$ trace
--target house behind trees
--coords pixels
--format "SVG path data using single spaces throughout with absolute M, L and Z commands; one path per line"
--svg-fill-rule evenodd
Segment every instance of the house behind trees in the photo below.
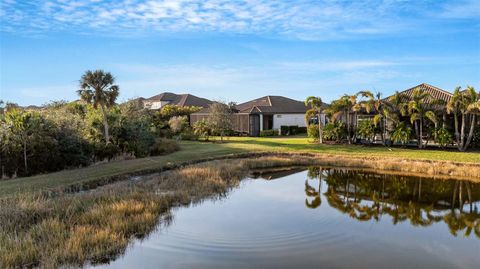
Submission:
M 259 136 L 261 131 L 268 130 L 279 130 L 283 126 L 291 126 L 306 127 L 305 114 L 308 108 L 303 102 L 281 96 L 266 96 L 236 105 L 235 106 L 235 112 L 232 116 L 232 127 L 235 132 L 251 136 Z M 207 119 L 210 113 L 208 108 L 204 108 L 198 112 L 191 114 L 190 121 L 192 125 L 196 122 L 203 119 Z
M 142 99 L 144 107 L 149 109 L 156 110 L 160 109 L 166 105 L 174 105 L 183 107 L 188 106 L 202 107 L 206 108 L 213 102 L 205 98 L 198 97 L 194 95 L 190 94 L 177 94 L 169 92 L 165 92 L 151 97 L 150 98 Z

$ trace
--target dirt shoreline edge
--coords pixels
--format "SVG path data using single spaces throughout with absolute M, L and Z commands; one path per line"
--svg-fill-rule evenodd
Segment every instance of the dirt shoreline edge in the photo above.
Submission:
M 176 163 L 167 163 L 156 168 L 139 170 L 112 176 L 107 176 L 93 180 L 71 184 L 67 186 L 53 189 L 45 190 L 44 193 L 54 195 L 57 193 L 69 193 L 87 190 L 119 181 L 126 180 L 133 177 L 146 175 L 181 168 L 187 166 L 218 160 L 239 159 L 266 157 L 309 158 L 314 159 L 312 164 L 348 168 L 365 169 L 383 173 L 396 174 L 402 174 L 410 176 L 416 176 L 439 179 L 457 179 L 466 180 L 474 182 L 480 182 L 480 165 L 472 163 L 465 163 L 446 161 L 414 160 L 409 160 L 398 158 L 372 157 L 366 157 L 350 156 L 338 154 L 329 154 L 298 152 L 265 152 L 238 153 L 200 159 Z

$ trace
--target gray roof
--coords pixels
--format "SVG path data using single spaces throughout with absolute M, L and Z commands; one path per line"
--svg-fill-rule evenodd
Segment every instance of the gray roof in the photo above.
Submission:
M 144 101 L 157 102 L 163 101 L 168 102 L 173 105 L 184 106 L 192 106 L 207 107 L 213 102 L 209 100 L 189 94 L 177 94 L 169 92 L 166 92 L 159 94 L 146 99 Z
M 238 109 L 240 113 L 307 113 L 308 107 L 303 102 L 291 99 L 286 97 L 280 96 L 265 96 L 260 98 L 236 105 L 236 109 Z

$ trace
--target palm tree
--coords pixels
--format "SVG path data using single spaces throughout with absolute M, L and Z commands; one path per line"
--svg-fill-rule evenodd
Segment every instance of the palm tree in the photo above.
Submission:
M 447 111 L 453 115 L 454 119 L 455 136 L 458 148 L 461 151 L 465 151 L 468 147 L 472 139 L 475 127 L 476 121 L 476 116 L 480 111 L 480 99 L 478 94 L 473 87 L 470 86 L 469 85 L 465 91 L 460 91 L 461 87 L 457 87 L 454 91 L 453 96 L 447 104 Z M 470 122 L 470 128 L 467 138 L 465 135 L 465 128 L 468 122 Z M 458 117 L 461 116 L 461 127 L 459 126 Z
M 374 95 L 369 91 L 359 91 L 359 92 L 355 94 L 355 98 L 350 99 L 355 102 L 351 104 L 353 105 L 352 110 L 354 113 L 354 140 L 356 137 L 358 126 L 358 112 L 362 110 L 364 110 L 368 113 L 370 113 L 374 108 Z
M 351 114 L 353 109 L 357 102 L 357 95 L 348 96 L 350 95 L 344 95 L 339 99 L 332 102 L 327 112 L 331 115 L 332 122 L 339 118 L 345 117 L 345 121 L 347 128 L 347 135 L 348 143 L 351 144 L 352 142 L 352 137 Z
M 115 104 L 115 101 L 119 94 L 119 89 L 118 85 L 114 85 L 115 80 L 111 73 L 100 70 L 91 71 L 89 70 L 81 77 L 80 84 L 80 89 L 77 91 L 81 98 L 88 103 L 92 104 L 95 109 L 100 108 L 103 117 L 104 133 L 106 144 L 110 143 L 109 128 L 107 113 L 107 108 Z
M 418 148 L 424 148 L 425 146 L 423 143 L 423 130 L 425 119 L 429 119 L 436 125 L 438 121 L 434 112 L 431 108 L 430 104 L 427 102 L 427 98 L 431 95 L 423 89 L 418 88 L 413 91 L 411 99 L 407 104 L 407 110 L 410 117 L 410 121 L 414 125 L 417 138 Z
M 319 97 L 310 96 L 306 98 L 305 103 L 306 106 L 310 106 L 312 108 L 308 111 L 307 111 L 306 115 L 310 115 L 314 114 L 316 115 L 318 119 L 319 131 L 319 143 L 322 144 L 323 142 L 323 125 L 321 117 L 322 112 L 324 107 L 323 108 L 323 103 L 321 98 Z
M 376 128 L 381 122 L 381 128 L 380 126 L 381 134 L 382 144 L 385 145 L 385 135 L 387 131 L 387 122 L 386 124 L 387 119 L 389 119 L 394 120 L 391 115 L 390 110 L 392 109 L 389 109 L 391 106 L 387 100 L 382 99 L 382 95 L 380 92 L 376 92 L 374 100 L 373 98 L 373 107 L 375 111 L 375 115 L 373 118 L 373 122 Z

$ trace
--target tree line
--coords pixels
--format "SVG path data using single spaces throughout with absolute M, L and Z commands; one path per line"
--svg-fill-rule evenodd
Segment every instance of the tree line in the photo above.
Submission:
M 361 91 L 353 95 L 344 95 L 336 100 L 332 101 L 330 105 L 325 104 L 320 97 L 310 96 L 305 100 L 305 104 L 310 107 L 305 116 L 307 122 L 311 123 L 311 118 L 316 120 L 308 126 L 308 135 L 321 143 L 325 140 L 351 144 L 361 139 L 371 143 L 379 136 L 383 145 L 397 144 L 406 145 L 414 140 L 419 148 L 425 148 L 430 141 L 434 142 L 440 147 L 444 148 L 450 145 L 456 145 L 459 151 L 464 151 L 473 146 L 480 146 L 480 94 L 473 87 L 469 86 L 464 90 L 457 86 L 451 99 L 447 102 L 433 97 L 425 90 L 421 88 L 414 89 L 411 96 L 398 92 L 388 98 L 383 98 L 381 93 L 374 94 L 369 91 Z M 321 119 L 322 114 L 326 116 L 328 123 L 324 123 Z
M 132 158 L 163 154 L 175 151 L 180 147 L 174 140 L 164 138 L 171 138 L 175 135 L 169 124 L 169 120 L 174 117 L 183 117 L 200 109 L 195 107 L 184 108 L 173 106 L 167 106 L 161 111 L 152 111 L 144 108 L 140 100 L 132 100 L 122 104 L 116 103 L 119 92 L 119 86 L 115 84 L 115 79 L 110 73 L 100 70 L 86 72 L 80 79 L 78 94 L 80 100 L 72 102 L 58 101 L 51 102 L 45 105 L 40 109 L 25 109 L 13 103 L 0 101 L 0 178 L 7 178 L 30 175 L 86 166 L 99 162 L 122 158 Z

